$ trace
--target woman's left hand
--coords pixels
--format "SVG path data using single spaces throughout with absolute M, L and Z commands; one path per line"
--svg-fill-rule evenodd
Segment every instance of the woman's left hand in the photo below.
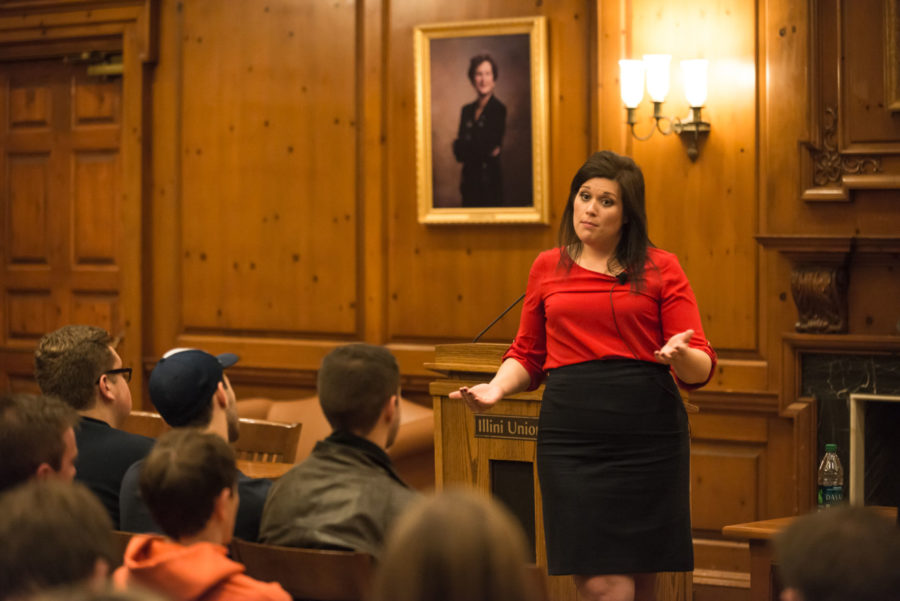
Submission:
M 654 356 L 657 361 L 663 364 L 670 365 L 682 358 L 686 357 L 687 353 L 690 348 L 689 343 L 694 333 L 694 329 L 689 329 L 672 336 L 661 349 L 654 351 Z

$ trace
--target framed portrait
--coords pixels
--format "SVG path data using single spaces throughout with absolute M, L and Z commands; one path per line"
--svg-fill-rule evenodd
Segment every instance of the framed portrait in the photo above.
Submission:
M 420 25 L 413 30 L 416 81 L 417 183 L 418 221 L 427 224 L 492 223 L 548 223 L 548 117 L 546 23 L 544 17 L 520 18 Z

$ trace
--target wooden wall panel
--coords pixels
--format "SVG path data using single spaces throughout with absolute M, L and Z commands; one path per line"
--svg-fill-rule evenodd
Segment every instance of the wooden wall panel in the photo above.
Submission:
M 73 89 L 73 102 L 72 117 L 74 126 L 87 126 L 99 124 L 110 124 L 117 123 L 121 115 L 121 95 L 117 93 L 117 86 L 114 82 L 104 81 L 92 81 L 88 82 L 82 82 Z
M 896 63 L 900 58 L 897 50 L 900 40 L 897 33 L 900 28 L 900 14 L 896 7 L 896 0 L 855 0 L 851 2 L 838 2 L 840 13 L 840 39 L 842 52 L 841 71 L 841 116 L 846 122 L 843 128 L 842 146 L 856 148 L 864 152 L 876 145 L 883 152 L 900 153 L 900 118 L 890 110 L 887 72 L 897 69 Z M 872 20 L 879 15 L 885 24 L 879 28 Z M 893 39 L 887 37 L 888 32 L 892 34 Z M 869 35 L 858 35 L 866 31 Z
M 57 322 L 53 299 L 49 290 L 6 290 L 6 306 L 7 322 L 4 334 L 4 343 L 9 346 L 33 345 L 45 333 L 55 328 Z
M 50 97 L 50 91 L 48 87 L 34 84 L 30 82 L 24 85 L 11 86 L 9 93 L 9 107 L 8 111 L 10 128 L 34 127 L 39 126 L 48 126 L 50 122 L 50 115 L 52 104 Z
M 691 490 L 692 502 L 692 525 L 695 530 L 706 530 L 717 534 L 724 525 L 754 521 L 760 518 L 760 507 L 759 491 L 764 487 L 764 471 L 763 466 L 764 445 L 749 446 L 725 443 L 709 444 L 695 441 L 692 446 L 691 464 L 692 478 Z
M 118 181 L 121 167 L 115 151 L 95 151 L 93 152 L 76 152 L 72 158 L 73 166 L 71 206 L 72 221 L 73 263 L 81 265 L 103 265 L 114 266 L 116 261 L 118 236 L 110 234 L 120 222 Z
M 353 163 L 356 140 L 356 100 L 354 54 L 355 13 L 352 3 L 337 3 L 245 2 L 227 6 L 211 1 L 186 3 L 182 10 L 181 103 L 177 108 L 182 122 L 180 231 L 175 233 L 184 253 L 178 266 L 183 294 L 179 301 L 185 331 L 240 335 L 245 331 L 272 334 L 348 336 L 357 332 L 358 221 Z
M 7 186 L 3 193 L 8 200 L 5 238 L 8 242 L 8 261 L 15 264 L 29 263 L 46 265 L 49 261 L 50 250 L 48 246 L 50 238 L 47 207 L 48 167 L 49 154 L 28 154 L 24 155 L 10 153 L 7 157 Z

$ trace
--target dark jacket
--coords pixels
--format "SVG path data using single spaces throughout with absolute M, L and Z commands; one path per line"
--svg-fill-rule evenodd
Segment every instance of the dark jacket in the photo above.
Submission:
M 239 502 L 233 536 L 248 541 L 257 542 L 261 515 L 267 495 L 272 483 L 270 479 L 251 478 L 238 471 L 238 488 Z M 118 529 L 128 532 L 145 533 L 162 533 L 162 529 L 154 521 L 140 494 L 139 483 L 140 469 L 144 461 L 140 460 L 130 467 L 123 478 L 119 496 L 121 512 Z
M 78 455 L 75 461 L 76 479 L 84 484 L 95 493 L 109 513 L 114 525 L 120 522 L 119 490 L 125 473 L 134 462 L 144 458 L 150 451 L 154 443 L 153 439 L 114 428 L 102 421 L 82 416 L 75 432 Z
M 490 206 L 503 206 L 503 191 L 500 160 L 500 155 L 492 156 L 494 149 L 502 146 L 505 129 L 507 109 L 496 97 L 491 96 L 478 119 L 474 119 L 478 101 L 466 105 L 462 108 L 457 138 L 453 144 L 454 155 L 457 161 L 463 164 L 460 185 L 460 191 L 463 199 L 462 206 L 467 207 Z
M 401 481 L 385 451 L 367 440 L 346 432 L 336 432 L 316 444 L 310 456 L 294 467 L 273 485 L 264 508 L 259 540 L 264 543 L 295 547 L 345 549 L 362 551 L 377 557 L 381 552 L 386 532 L 394 521 L 418 494 Z

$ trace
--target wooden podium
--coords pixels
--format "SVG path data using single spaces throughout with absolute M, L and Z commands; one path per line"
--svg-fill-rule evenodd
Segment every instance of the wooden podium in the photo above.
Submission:
M 434 362 L 424 366 L 444 376 L 430 383 L 430 392 L 433 398 L 435 425 L 435 451 L 436 489 L 456 485 L 469 486 L 504 501 L 521 523 L 532 546 L 532 559 L 539 565 L 546 567 L 546 557 L 541 503 L 536 464 L 536 433 L 543 388 L 506 397 L 487 413 L 474 415 L 461 400 L 450 400 L 448 395 L 462 386 L 469 386 L 490 380 L 499 366 L 507 345 L 484 343 L 436 345 Z M 657 600 L 662 601 L 690 601 L 692 597 L 691 573 L 660 574 L 657 583 Z M 548 576 L 547 580 L 550 599 L 554 601 L 576 601 L 576 592 L 571 576 Z

